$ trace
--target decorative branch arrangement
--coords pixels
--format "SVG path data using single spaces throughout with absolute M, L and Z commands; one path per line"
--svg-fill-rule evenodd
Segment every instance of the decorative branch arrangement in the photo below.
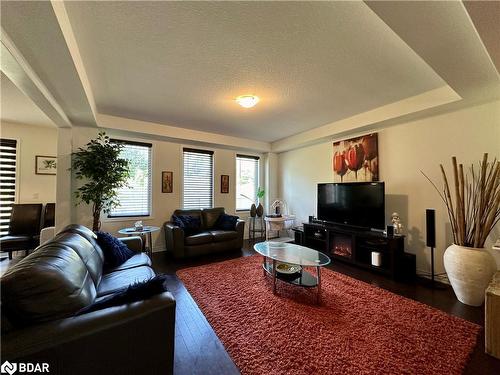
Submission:
M 447 208 L 455 244 L 461 246 L 482 248 L 489 234 L 500 219 L 500 162 L 495 158 L 493 162 L 488 162 L 488 155 L 486 152 L 477 170 L 472 164 L 468 173 L 464 174 L 463 164 L 457 164 L 457 158 L 452 156 L 453 174 L 453 183 L 454 197 L 453 197 L 445 170 L 441 163 L 440 167 L 444 184 L 443 192 L 421 171 L 437 191 Z

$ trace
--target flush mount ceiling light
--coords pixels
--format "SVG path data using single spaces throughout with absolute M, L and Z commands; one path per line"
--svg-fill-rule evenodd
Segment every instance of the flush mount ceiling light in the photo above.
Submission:
M 241 95 L 243 96 L 239 96 L 235 99 L 237 103 L 241 106 L 245 108 L 250 108 L 254 106 L 258 103 L 260 99 L 257 96 L 253 95 Z

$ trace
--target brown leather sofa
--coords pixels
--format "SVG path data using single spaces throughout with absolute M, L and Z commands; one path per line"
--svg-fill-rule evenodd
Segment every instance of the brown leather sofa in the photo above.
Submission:
M 183 258 L 234 250 L 240 250 L 243 244 L 244 228 L 245 223 L 242 219 L 237 221 L 235 229 L 230 231 L 220 230 L 213 227 L 220 215 L 225 213 L 225 209 L 221 206 L 216 208 L 196 210 L 176 210 L 173 215 L 186 215 L 199 217 L 201 222 L 201 232 L 192 235 L 186 236 L 182 228 L 170 222 L 165 223 L 165 230 L 166 246 L 167 252 L 175 258 Z
M 95 239 L 95 234 L 85 227 L 72 225 L 66 228 L 50 241 L 38 247 L 35 251 L 8 270 L 1 279 L 2 361 L 41 363 L 49 363 L 50 374 L 172 374 L 173 368 L 175 312 L 176 302 L 169 291 L 146 300 L 108 308 L 75 316 L 76 312 L 98 300 L 135 282 L 149 279 L 155 275 L 149 257 L 141 251 L 142 245 L 140 237 L 132 237 L 121 239 L 131 249 L 138 252 L 123 264 L 107 272 L 103 272 L 103 253 Z

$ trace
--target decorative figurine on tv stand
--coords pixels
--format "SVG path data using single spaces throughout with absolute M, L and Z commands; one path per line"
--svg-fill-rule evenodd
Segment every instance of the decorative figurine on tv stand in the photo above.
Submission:
M 395 236 L 399 236 L 402 235 L 403 227 L 403 226 L 401 223 L 400 217 L 398 213 L 396 212 L 394 212 L 391 216 L 391 221 L 394 228 L 394 234 Z

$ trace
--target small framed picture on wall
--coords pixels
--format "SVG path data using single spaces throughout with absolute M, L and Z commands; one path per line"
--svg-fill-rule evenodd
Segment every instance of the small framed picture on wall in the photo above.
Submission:
M 225 194 L 229 193 L 229 175 L 221 175 L 221 193 Z
M 162 174 L 162 193 L 172 193 L 173 191 L 173 172 L 171 171 L 163 171 Z
M 38 155 L 36 156 L 35 157 L 35 174 L 42 175 L 56 175 L 57 173 L 57 157 L 53 156 L 42 156 Z

